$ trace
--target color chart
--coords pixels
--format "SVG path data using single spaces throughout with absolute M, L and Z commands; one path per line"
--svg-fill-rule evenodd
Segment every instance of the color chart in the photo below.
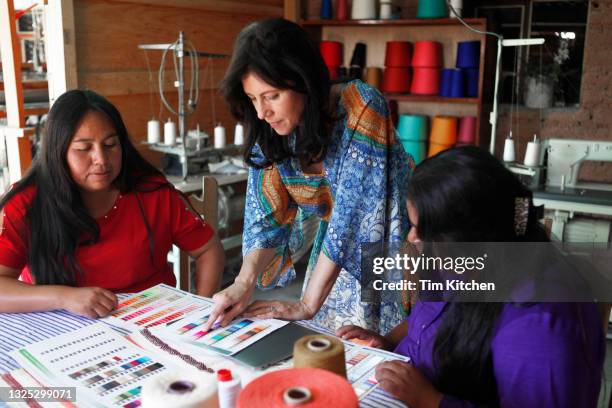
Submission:
M 407 357 L 368 347 L 358 346 L 345 342 L 345 355 L 347 375 L 347 379 L 352 385 L 359 399 L 361 399 L 373 390 L 378 384 L 375 378 L 375 367 L 380 363 L 385 361 L 398 360 L 409 361 Z
M 226 327 L 213 326 L 212 330 L 205 331 L 201 328 L 208 319 L 208 312 L 203 313 L 194 313 L 168 326 L 163 325 L 151 328 L 153 334 L 160 337 L 190 343 L 216 352 L 225 355 L 232 355 L 254 343 L 287 324 L 289 322 L 273 319 L 242 318 L 234 320 Z
M 78 404 L 85 406 L 124 407 L 129 408 L 140 406 L 139 396 L 142 385 L 151 379 L 168 370 L 184 370 L 186 367 L 179 367 L 174 363 L 168 363 L 157 358 L 138 348 L 102 323 L 96 323 L 73 332 L 55 337 L 12 352 L 12 356 L 26 369 L 49 380 L 55 386 L 77 386 Z
M 164 324 L 168 325 L 180 319 L 193 313 L 209 311 L 213 304 L 212 300 L 181 291 L 164 284 L 160 284 L 133 295 L 121 301 L 113 312 L 107 317 L 102 320 L 112 325 L 132 330 L 139 330 Z

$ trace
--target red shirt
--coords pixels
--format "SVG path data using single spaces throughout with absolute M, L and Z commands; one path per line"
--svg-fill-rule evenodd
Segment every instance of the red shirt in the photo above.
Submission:
M 195 250 L 207 243 L 214 233 L 213 229 L 187 208 L 176 190 L 168 188 L 162 188 L 155 191 L 137 193 L 140 199 L 154 239 L 154 251 L 153 264 L 151 261 L 149 240 L 145 223 L 134 192 L 119 195 L 114 207 L 104 216 L 96 220 L 100 230 L 99 241 L 92 245 L 82 245 L 77 248 L 75 258 L 84 273 L 77 276 L 77 286 L 83 287 L 96 286 L 123 293 L 137 292 L 162 282 L 172 286 L 177 282 L 167 259 L 167 255 L 173 243 L 186 252 Z M 31 205 L 36 190 L 35 187 L 28 187 L 14 196 L 5 205 L 0 226 L 0 265 L 16 269 L 22 269 L 22 281 L 33 283 L 27 264 L 27 258 L 29 242 L 29 228 L 26 222 L 27 210 Z

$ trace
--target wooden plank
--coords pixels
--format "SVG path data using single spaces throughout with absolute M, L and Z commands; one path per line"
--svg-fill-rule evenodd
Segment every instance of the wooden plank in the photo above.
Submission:
M 150 73 L 146 70 L 113 71 L 99 72 L 78 71 L 80 87 L 94 90 L 98 90 L 106 96 L 153 93 L 158 95 L 158 68 L 154 68 Z M 206 90 L 217 89 L 219 83 L 227 69 L 228 61 L 223 61 L 215 60 L 211 71 L 209 66 L 202 70 L 202 60 L 199 72 L 199 90 Z M 173 84 L 175 77 L 174 70 L 171 65 L 167 65 L 166 69 L 164 87 L 164 92 L 177 92 Z M 189 86 L 188 70 L 186 70 L 186 90 Z M 155 59 L 161 58 L 161 52 L 155 52 Z M 154 53 L 148 50 L 149 54 Z
M 170 3 L 166 0 L 124 0 L 123 3 L 127 3 L 142 4 L 152 6 L 166 7 L 188 9 L 203 11 L 217 11 L 236 14 L 250 14 L 264 16 L 278 16 L 283 14 L 283 0 L 260 0 L 256 1 L 220 0 L 174 0 Z
M 0 53 L 5 91 L 7 126 L 11 128 L 25 128 L 25 119 L 23 109 L 23 91 L 21 85 L 21 56 L 19 43 L 17 37 L 14 15 L 15 13 L 13 1 L 1 1 L 0 6 Z M 20 179 L 31 163 L 31 146 L 28 138 L 22 137 L 6 136 L 6 143 L 10 182 L 13 183 Z
M 47 81 L 45 80 L 29 80 L 27 81 L 23 81 L 22 84 L 22 89 L 24 90 L 41 89 L 47 89 Z M 0 82 L 0 91 L 4 91 L 4 82 Z
M 76 38 L 80 72 L 101 71 L 119 71 L 131 69 L 146 69 L 145 60 L 139 55 L 138 44 L 172 43 L 177 40 L 179 31 L 183 31 L 187 40 L 192 42 L 197 50 L 221 54 L 231 54 L 236 36 L 244 26 L 263 17 L 259 15 L 243 13 L 235 14 L 217 11 L 189 10 L 166 6 L 147 5 L 138 3 L 120 2 L 113 2 L 106 0 L 76 0 L 75 5 Z M 149 53 L 151 64 L 157 62 L 162 52 L 157 54 Z M 283 15 L 280 8 L 278 16 Z

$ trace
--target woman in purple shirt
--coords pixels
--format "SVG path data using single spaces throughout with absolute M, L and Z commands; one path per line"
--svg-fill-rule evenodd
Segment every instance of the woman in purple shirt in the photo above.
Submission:
M 389 362 L 377 366 L 376 378 L 383 388 L 412 407 L 464 407 L 487 406 L 514 407 L 596 407 L 600 387 L 605 347 L 601 315 L 595 303 L 473 303 L 417 301 L 409 317 L 384 337 L 356 326 L 344 326 L 336 332 L 345 339 L 356 338 L 367 341 L 371 346 L 393 350 L 411 358 L 411 363 Z M 409 242 L 527 242 L 548 241 L 534 214 L 530 192 L 493 156 L 476 147 L 465 147 L 446 151 L 420 164 L 413 174 L 409 191 L 408 212 L 412 227 L 408 237 Z

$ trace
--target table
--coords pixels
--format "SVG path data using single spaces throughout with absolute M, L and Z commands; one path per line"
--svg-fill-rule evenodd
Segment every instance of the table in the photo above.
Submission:
M 93 324 L 97 320 L 75 315 L 62 310 L 48 312 L 0 314 L 0 375 L 5 374 L 20 367 L 17 362 L 10 357 L 7 353 L 20 347 Z M 377 388 L 360 401 L 360 407 L 369 408 L 404 408 L 404 404 L 396 400 L 381 389 Z M 309 322 L 299 322 L 312 329 L 328 334 L 332 334 L 327 330 L 316 326 Z M 0 407 L 7 407 L 5 403 L 0 400 Z

